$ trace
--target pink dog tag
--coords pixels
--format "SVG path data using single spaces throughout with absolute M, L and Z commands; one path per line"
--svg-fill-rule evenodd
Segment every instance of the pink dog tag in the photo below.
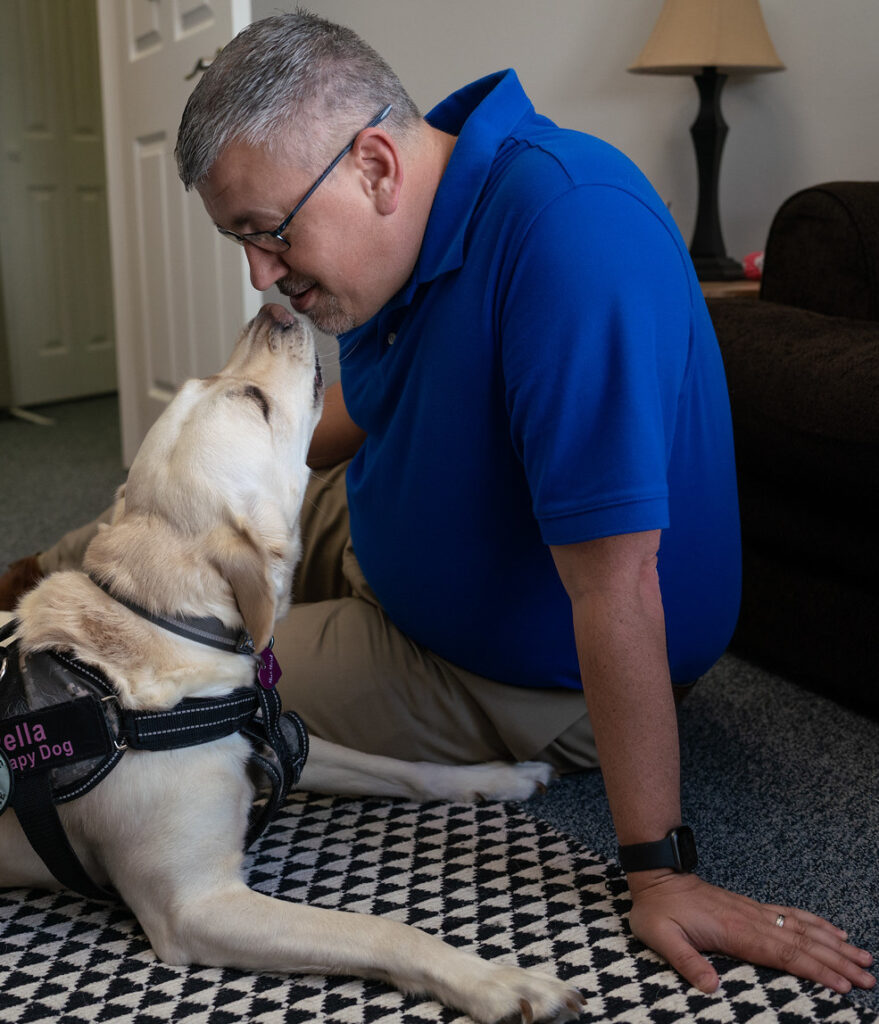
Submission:
M 257 674 L 259 682 L 264 689 L 273 689 L 276 685 L 282 674 L 280 666 L 271 649 L 268 647 L 261 652 L 260 657 L 261 664 Z

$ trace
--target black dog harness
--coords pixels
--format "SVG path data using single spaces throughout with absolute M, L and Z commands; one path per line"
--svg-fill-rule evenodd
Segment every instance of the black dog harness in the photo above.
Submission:
M 267 779 L 271 790 L 264 803 L 253 805 L 246 841 L 247 847 L 261 834 L 299 778 L 309 750 L 305 724 L 292 712 L 281 713 L 281 702 L 274 687 L 281 672 L 269 648 L 257 656 L 249 633 L 228 629 L 216 618 L 163 618 L 110 594 L 131 610 L 157 624 L 203 644 L 256 658 L 256 686 L 239 688 L 220 698 L 186 698 L 166 711 L 136 711 L 119 705 L 117 691 L 102 672 L 57 649 L 22 655 L 16 638 L 0 651 L 0 813 L 11 805 L 32 847 L 61 884 L 93 899 L 117 899 L 114 893 L 98 885 L 88 876 L 65 833 L 55 806 L 82 796 L 101 782 L 129 750 L 160 751 L 207 743 L 239 732 L 251 743 L 251 762 Z M 15 634 L 16 620 L 0 628 L 0 642 Z

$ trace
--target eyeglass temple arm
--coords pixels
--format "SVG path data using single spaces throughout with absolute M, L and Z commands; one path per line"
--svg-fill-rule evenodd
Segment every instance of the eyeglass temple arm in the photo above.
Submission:
M 290 214 L 278 229 L 275 237 L 281 237 L 283 232 L 287 227 L 292 219 L 322 182 L 353 147 L 360 134 L 367 129 L 378 125 L 388 116 L 392 108 L 392 104 L 388 104 L 385 108 L 370 121 L 339 153 L 321 174 L 305 194 Z

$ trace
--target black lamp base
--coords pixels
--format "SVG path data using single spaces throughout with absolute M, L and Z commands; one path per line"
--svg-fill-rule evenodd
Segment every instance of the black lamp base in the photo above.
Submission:
M 696 223 L 690 247 L 690 253 L 699 279 L 704 281 L 737 280 L 744 278 L 743 268 L 738 262 L 727 256 L 721 229 L 718 198 L 718 189 L 722 151 L 728 128 L 721 111 L 720 96 L 726 77 L 713 67 L 706 67 L 694 78 L 700 95 L 700 108 L 696 119 L 690 129 L 696 153 L 699 185 L 699 198 Z
M 697 274 L 697 278 L 701 281 L 724 281 L 741 280 L 745 278 L 743 265 L 731 258 L 725 256 L 705 257 L 693 256 L 692 260 Z

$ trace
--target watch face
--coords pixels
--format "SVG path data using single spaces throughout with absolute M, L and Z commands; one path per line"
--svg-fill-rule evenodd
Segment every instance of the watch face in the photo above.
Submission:
M 5 810 L 12 796 L 13 782 L 13 776 L 11 767 L 7 758 L 4 752 L 0 749 L 0 815 Z
M 670 833 L 676 864 L 675 870 L 683 872 L 691 872 L 696 868 L 698 861 L 694 834 L 688 826 L 682 826 Z

